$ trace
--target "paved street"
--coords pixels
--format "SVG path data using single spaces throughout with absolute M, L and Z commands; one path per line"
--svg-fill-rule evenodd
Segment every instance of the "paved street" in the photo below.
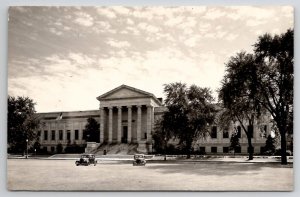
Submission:
M 122 163 L 110 161 L 103 162 L 95 166 L 75 166 L 74 160 L 61 160 L 7 159 L 7 186 L 9 190 L 68 190 L 85 191 L 90 190 L 94 191 L 107 190 L 130 191 L 134 190 L 145 191 L 151 190 L 159 191 L 180 190 L 184 191 L 188 190 L 199 191 L 221 191 L 225 190 L 238 191 L 245 191 L 249 190 L 262 191 L 289 191 L 293 189 L 293 172 L 292 163 L 287 166 L 282 166 L 278 163 L 249 163 L 227 162 L 185 162 L 149 163 L 145 166 L 133 166 L 129 163 Z

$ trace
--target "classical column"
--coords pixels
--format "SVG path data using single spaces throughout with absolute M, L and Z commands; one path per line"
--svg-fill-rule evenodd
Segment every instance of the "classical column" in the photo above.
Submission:
M 112 141 L 112 137 L 113 127 L 112 122 L 113 124 L 113 108 L 111 107 L 109 107 L 109 126 L 108 124 L 109 128 L 108 141 L 110 144 Z
M 51 141 L 51 135 L 52 131 L 51 128 L 51 124 L 52 123 L 48 124 L 48 139 L 47 140 L 49 144 Z
M 100 143 L 103 143 L 104 141 L 104 111 L 105 113 L 104 108 L 100 108 Z
M 117 125 L 118 123 L 117 132 L 117 142 L 119 143 L 121 142 L 122 132 L 121 134 L 122 122 L 122 106 L 118 106 L 117 109 L 118 107 L 118 120 Z
M 80 143 L 82 143 L 83 135 L 82 122 L 79 122 L 80 129 L 79 130 L 79 139 Z
M 56 123 L 55 137 L 55 139 L 56 145 L 58 143 L 59 139 L 59 125 L 60 124 Z
M 66 127 L 66 123 L 64 123 L 63 126 L 63 142 L 66 143 L 67 139 L 67 134 Z
M 137 107 L 137 141 L 138 143 L 141 139 L 141 107 L 139 104 Z
M 147 131 L 146 129 L 147 135 L 147 141 L 149 142 L 151 139 L 151 133 L 152 117 L 152 112 L 151 114 L 152 110 L 152 106 L 150 105 L 148 105 L 147 108 L 147 123 L 146 127 L 147 125 Z
M 72 124 L 71 128 L 72 128 L 70 132 L 72 133 L 70 133 L 71 137 L 71 143 L 74 143 L 75 139 L 75 133 L 74 126 L 74 122 L 70 123 Z
M 132 134 L 132 106 L 127 106 L 128 110 L 128 131 L 127 138 L 128 136 L 127 141 L 129 143 L 131 142 Z
M 43 144 L 44 136 L 44 128 L 42 127 L 40 135 L 40 144 Z

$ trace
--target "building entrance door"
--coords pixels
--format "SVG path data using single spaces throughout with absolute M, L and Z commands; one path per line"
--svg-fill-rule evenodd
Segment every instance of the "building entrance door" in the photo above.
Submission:
M 123 143 L 127 143 L 128 131 L 128 127 L 127 126 L 123 126 L 123 130 L 121 142 Z

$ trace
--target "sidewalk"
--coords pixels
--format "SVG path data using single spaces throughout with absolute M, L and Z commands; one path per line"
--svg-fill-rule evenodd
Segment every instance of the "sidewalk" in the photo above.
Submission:
M 214 155 L 193 157 L 190 159 L 186 159 L 186 156 L 182 155 L 177 156 L 171 155 L 167 155 L 166 162 L 176 162 L 174 163 L 181 162 L 228 162 L 251 163 L 280 163 L 282 157 L 278 156 L 254 156 L 254 160 L 248 160 L 248 156 L 212 156 Z M 56 154 L 58 155 L 46 156 L 29 156 L 28 159 L 32 159 L 53 160 L 76 160 L 80 158 L 80 154 Z M 121 161 L 119 162 L 133 161 L 133 155 L 119 155 L 97 155 L 96 158 L 98 162 L 105 161 L 103 162 L 114 161 L 114 162 Z M 152 155 L 145 155 L 146 160 L 151 163 L 159 162 L 160 163 L 165 162 L 163 154 L 158 156 Z M 20 156 L 8 155 L 8 159 L 26 159 L 25 156 Z M 293 163 L 293 156 L 287 156 L 288 163 Z

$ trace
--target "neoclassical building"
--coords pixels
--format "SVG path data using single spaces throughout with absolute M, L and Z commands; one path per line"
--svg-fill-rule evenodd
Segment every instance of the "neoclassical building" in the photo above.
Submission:
M 167 108 L 162 105 L 162 99 L 156 97 L 152 94 L 126 85 L 122 85 L 110 91 L 97 97 L 100 104 L 99 110 L 63 112 L 38 113 L 42 123 L 39 129 L 40 137 L 40 143 L 43 148 L 50 152 L 57 152 L 57 144 L 61 144 L 64 148 L 69 145 L 74 143 L 81 146 L 86 146 L 87 142 L 83 139 L 83 131 L 89 117 L 94 118 L 100 125 L 100 138 L 97 144 L 93 143 L 94 148 L 103 144 L 128 144 L 133 143 L 138 145 L 137 150 L 144 153 L 151 152 L 153 143 L 152 137 L 155 120 L 159 119 Z M 247 140 L 246 136 L 239 125 L 227 128 L 221 128 L 217 125 L 211 125 L 211 134 L 204 139 L 200 139 L 195 143 L 195 148 L 208 153 L 228 153 L 228 148 L 230 144 L 230 137 L 232 133 L 237 131 L 240 138 L 241 149 L 240 153 L 247 153 Z M 254 152 L 258 154 L 265 145 L 266 137 L 270 133 L 271 127 L 270 117 L 266 116 L 260 123 L 248 128 L 253 133 L 253 137 L 252 141 L 254 146 Z

